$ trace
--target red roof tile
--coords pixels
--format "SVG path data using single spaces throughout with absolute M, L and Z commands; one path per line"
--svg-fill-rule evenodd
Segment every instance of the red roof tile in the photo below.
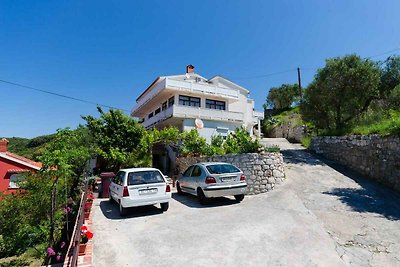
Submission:
M 23 163 L 25 163 L 34 166 L 38 168 L 42 168 L 42 163 L 33 161 L 24 157 L 20 156 L 10 152 L 7 151 L 5 152 L 0 153 L 0 157 L 2 153 L 3 154 L 9 158 L 17 160 Z

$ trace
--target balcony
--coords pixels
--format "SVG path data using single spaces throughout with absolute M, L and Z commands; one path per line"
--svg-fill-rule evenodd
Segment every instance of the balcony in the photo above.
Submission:
M 244 121 L 244 117 L 243 113 L 231 112 L 223 110 L 207 109 L 203 108 L 186 106 L 175 105 L 155 115 L 151 118 L 144 121 L 142 125 L 146 128 L 150 127 L 154 125 L 171 117 L 180 118 L 193 118 L 193 119 L 197 118 L 209 120 L 226 121 L 237 122 L 241 123 Z
M 175 80 L 167 77 L 160 81 L 146 94 L 142 97 L 136 105 L 131 111 L 131 115 L 134 116 L 134 113 L 143 107 L 147 104 L 153 99 L 158 96 L 161 97 L 162 92 L 167 89 L 172 91 L 189 93 L 200 94 L 207 96 L 216 96 L 235 100 L 239 100 L 239 92 L 234 90 L 222 88 L 215 85 L 202 82 L 188 81 Z
M 178 90 L 183 91 L 187 91 L 195 93 L 197 93 L 209 95 L 221 96 L 226 98 L 237 99 L 239 98 L 239 92 L 234 90 L 222 88 L 212 84 L 205 83 L 201 83 L 190 81 L 172 80 L 174 79 L 167 78 L 166 81 L 166 87 L 169 88 Z

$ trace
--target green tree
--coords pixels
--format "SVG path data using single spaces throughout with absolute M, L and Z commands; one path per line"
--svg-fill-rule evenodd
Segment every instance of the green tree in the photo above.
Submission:
M 306 90 L 301 105 L 301 112 L 305 120 L 313 123 L 319 128 L 340 130 L 347 126 L 349 122 L 358 116 L 368 108 L 372 101 L 379 96 L 380 70 L 376 63 L 367 59 L 363 59 L 356 55 L 350 55 L 340 58 L 334 58 L 326 60 L 326 64 L 324 68 L 318 70 L 313 81 Z
M 140 160 L 144 153 L 148 153 L 148 148 L 143 147 L 149 140 L 145 140 L 147 133 L 143 126 L 133 119 L 123 114 L 122 111 L 112 109 L 106 113 L 99 107 L 97 107 L 101 118 L 95 118 L 91 116 L 85 116 L 81 117 L 86 121 L 87 126 L 95 141 L 98 148 L 96 153 L 106 160 L 108 169 L 116 171 L 123 165 L 128 163 L 133 165 L 131 166 L 146 164 Z
M 290 108 L 294 102 L 299 100 L 299 94 L 300 94 L 298 85 L 296 84 L 283 84 L 280 86 L 271 88 L 267 96 L 266 103 L 265 102 L 264 107 L 266 110 L 269 106 L 270 107 L 277 110 Z

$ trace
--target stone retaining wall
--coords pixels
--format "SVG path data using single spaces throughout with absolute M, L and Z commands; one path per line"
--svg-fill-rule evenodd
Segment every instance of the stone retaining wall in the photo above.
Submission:
M 400 191 L 400 138 L 395 136 L 383 137 L 377 135 L 359 136 L 351 135 L 353 136 L 333 137 L 314 137 L 311 141 L 310 149 L 319 154 L 325 157 L 336 161 L 372 179 L 390 186 L 396 190 Z
M 281 153 L 247 153 L 249 154 L 227 155 L 207 157 L 195 157 L 177 158 L 176 162 L 179 167 L 180 172 L 183 172 L 192 164 L 200 162 L 226 162 L 235 165 L 244 172 L 248 185 L 247 190 L 247 194 L 257 194 L 266 192 L 273 189 L 275 185 L 280 183 L 285 179 L 283 158 Z

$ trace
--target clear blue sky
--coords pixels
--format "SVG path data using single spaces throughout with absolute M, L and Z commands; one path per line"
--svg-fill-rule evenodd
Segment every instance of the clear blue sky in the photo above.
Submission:
M 242 1 L 49 1 L 26 1 L 2 0 L 0 4 L 0 79 L 19 83 L 129 110 L 134 106 L 136 97 L 158 76 L 184 73 L 186 64 L 194 64 L 196 72 L 208 78 L 218 73 L 249 89 L 256 102 L 256 109 L 260 110 L 270 87 L 286 83 L 295 83 L 297 79 L 296 71 L 266 77 L 249 79 L 242 79 L 301 67 L 305 85 L 311 81 L 317 67 L 323 66 L 325 58 L 355 53 L 365 57 L 379 54 L 400 47 L 400 1 L 319 1 Z M 74 127 L 83 122 L 79 115 L 97 115 L 95 106 L 52 96 L 22 88 L 0 83 L 0 136 L 32 137 L 55 132 L 57 128 Z M 373 58 L 384 59 L 388 54 Z

